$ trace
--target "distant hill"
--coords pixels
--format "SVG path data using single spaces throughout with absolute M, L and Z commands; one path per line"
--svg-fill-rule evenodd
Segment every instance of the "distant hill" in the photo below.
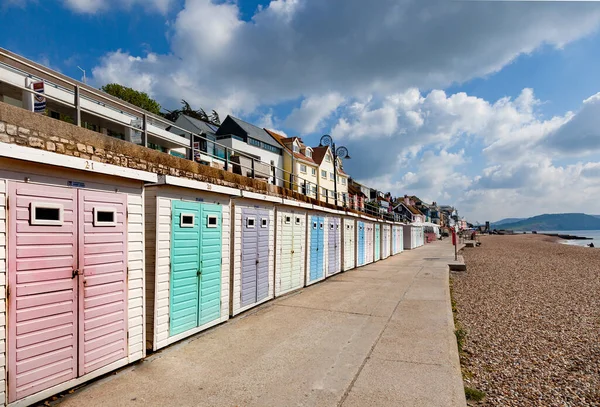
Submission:
M 539 231 L 551 231 L 574 230 L 600 230 L 600 217 L 581 213 L 567 213 L 563 214 L 548 214 L 540 215 L 510 223 L 505 223 L 501 225 L 501 229 L 520 231 L 528 231 L 532 230 Z
M 506 218 L 495 222 L 491 222 L 490 226 L 493 228 L 499 226 L 510 223 L 515 223 L 523 220 L 527 218 Z

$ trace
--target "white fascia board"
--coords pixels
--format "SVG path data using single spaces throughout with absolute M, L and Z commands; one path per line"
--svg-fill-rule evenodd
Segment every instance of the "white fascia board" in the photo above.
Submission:
M 358 218 L 359 216 L 359 215 L 352 212 L 346 212 L 346 215 L 349 216 Z
M 160 184 L 169 185 L 192 189 L 196 190 L 205 191 L 223 194 L 233 196 L 241 196 L 241 190 L 233 188 L 209 183 L 201 181 L 199 181 L 167 175 L 159 177 L 158 183 Z
M 313 209 L 313 205 L 311 204 L 306 203 L 298 201 L 286 199 L 284 197 L 283 201 L 283 205 L 291 206 L 295 206 L 307 209 Z
M 249 191 L 241 190 L 241 197 L 251 199 L 276 203 L 282 203 L 283 199 L 279 197 L 276 197 L 258 193 L 251 192 Z
M 67 168 L 131 179 L 154 183 L 158 182 L 158 175 L 153 173 L 94 161 L 50 152 L 12 144 L 0 143 L 0 156 L 10 158 Z

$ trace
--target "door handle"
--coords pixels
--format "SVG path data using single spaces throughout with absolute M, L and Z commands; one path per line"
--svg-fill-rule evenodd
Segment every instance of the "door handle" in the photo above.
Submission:
M 257 264 L 259 264 L 259 260 L 257 258 L 256 263 Z
M 197 276 L 200 277 L 202 273 L 200 269 L 198 269 L 197 272 Z
M 79 275 L 79 270 L 77 269 L 73 269 L 72 272 L 72 279 L 73 279 L 77 276 Z

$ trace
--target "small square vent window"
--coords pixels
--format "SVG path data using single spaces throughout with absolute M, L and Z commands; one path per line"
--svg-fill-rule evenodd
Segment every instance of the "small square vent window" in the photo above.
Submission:
M 116 212 L 116 208 L 106 208 L 94 207 L 93 212 L 94 213 L 93 222 L 94 226 L 98 227 L 102 227 L 117 226 L 116 218 L 117 216 Z
M 218 217 L 215 215 L 208 215 L 207 218 L 207 228 L 217 228 L 218 224 Z
M 253 217 L 248 217 L 246 221 L 246 227 L 249 228 L 255 228 L 255 218 Z
M 290 216 L 286 216 L 285 218 L 285 222 L 286 224 L 290 224 L 291 222 L 291 218 Z
M 317 227 L 317 222 L 313 222 L 313 229 L 315 229 L 316 231 Z
M 324 224 L 322 223 L 320 223 L 320 229 L 322 230 L 324 226 Z
M 330 229 L 333 230 L 334 230 L 334 224 L 330 224 Z
M 266 218 L 261 218 L 261 226 L 262 228 L 266 228 L 268 225 L 268 219 Z
M 296 217 L 295 221 L 296 225 L 300 225 L 301 221 L 299 217 Z
M 183 228 L 193 228 L 195 223 L 195 218 L 194 214 L 188 213 L 181 213 L 180 216 L 180 227 Z
M 62 204 L 33 202 L 30 205 L 30 225 L 51 226 L 62 226 L 64 222 L 64 208 Z

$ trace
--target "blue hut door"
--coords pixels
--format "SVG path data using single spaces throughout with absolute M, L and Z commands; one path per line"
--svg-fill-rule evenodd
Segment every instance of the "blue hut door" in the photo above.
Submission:
M 358 248 L 358 264 L 359 266 L 364 265 L 365 261 L 365 226 L 364 222 L 358 222 L 358 240 L 357 244 Z

